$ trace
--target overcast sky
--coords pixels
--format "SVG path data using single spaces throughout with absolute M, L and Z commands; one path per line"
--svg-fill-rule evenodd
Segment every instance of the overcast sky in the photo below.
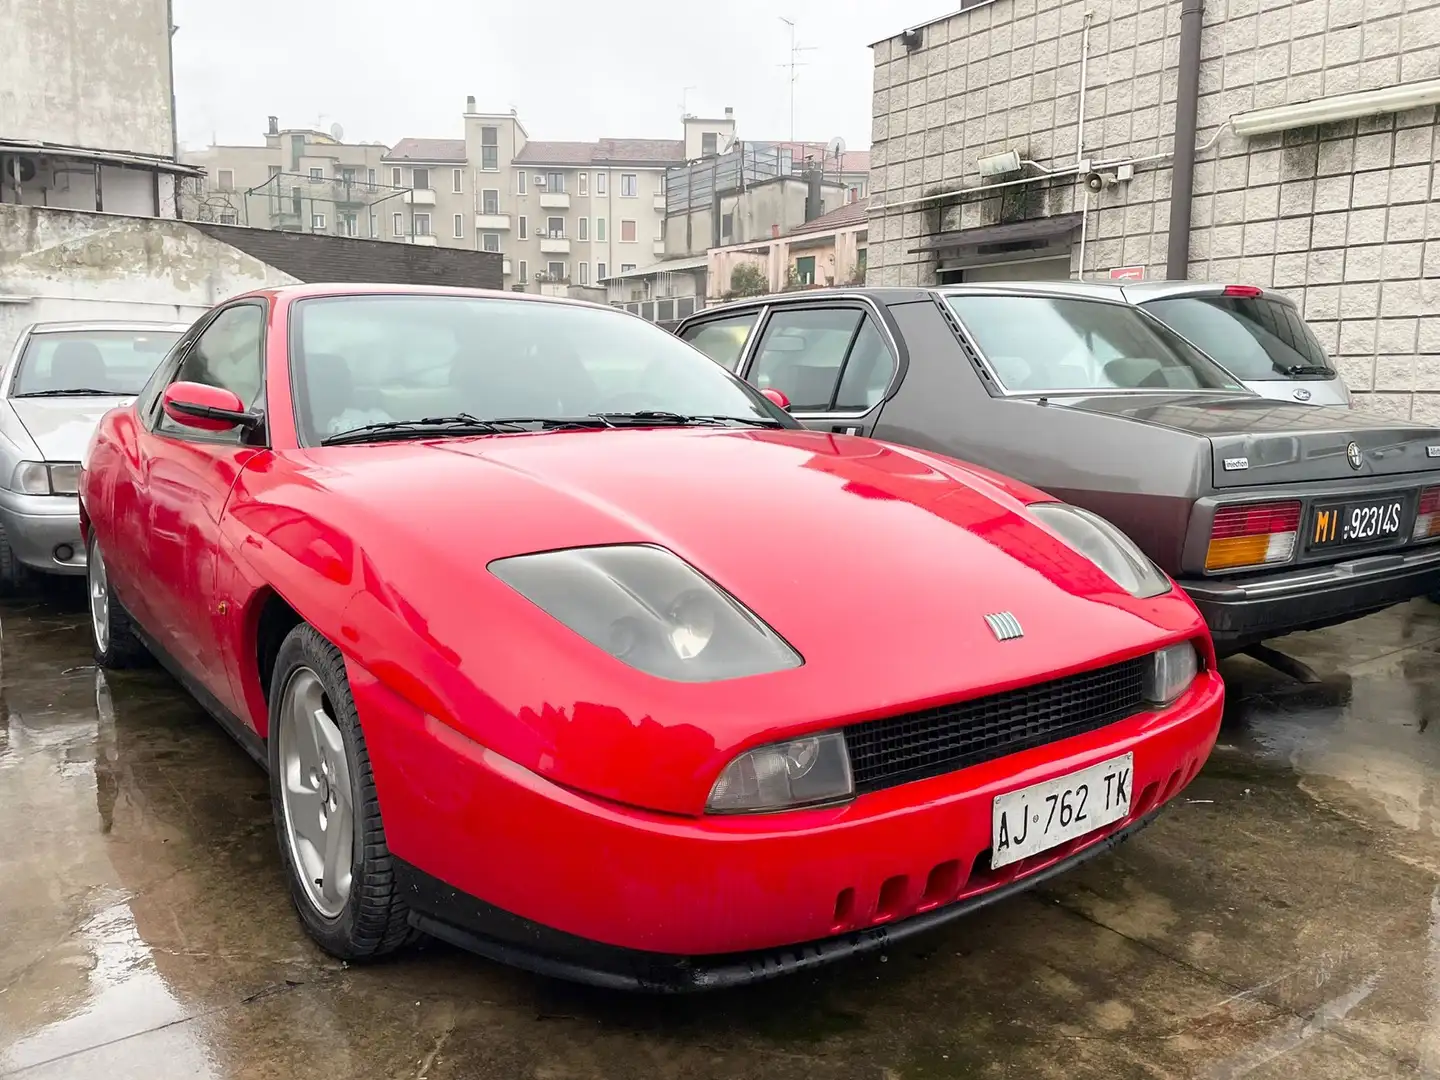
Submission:
M 517 111 L 531 138 L 581 140 L 615 136 L 678 138 L 682 99 L 694 115 L 715 115 L 733 105 L 741 138 L 786 139 L 790 133 L 788 71 L 789 31 L 776 12 L 795 20 L 797 43 L 806 46 L 795 92 L 795 138 L 814 140 L 843 136 L 851 148 L 866 148 L 870 137 L 872 58 L 868 44 L 959 7 L 957 0 L 788 0 L 777 6 L 757 0 L 702 5 L 651 0 L 517 0 L 341 0 L 334 4 L 300 0 L 247 0 L 243 4 L 174 0 L 178 131 L 183 146 L 261 142 L 267 115 L 276 114 L 282 127 L 343 125 L 346 140 L 393 143 L 404 136 L 462 138 L 464 99 L 473 93 L 481 110 Z

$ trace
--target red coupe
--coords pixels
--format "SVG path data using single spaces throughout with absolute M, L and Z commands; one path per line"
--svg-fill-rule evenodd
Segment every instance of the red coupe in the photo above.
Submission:
M 664 330 L 612 308 L 503 293 L 379 286 L 306 286 L 247 294 L 217 307 L 186 333 L 133 405 L 108 413 L 89 447 L 80 484 L 95 654 L 109 668 L 158 657 L 269 771 L 280 852 L 300 919 L 321 947 L 349 961 L 383 956 L 424 932 L 530 969 L 619 988 L 699 989 L 752 981 L 878 948 L 1029 886 L 1109 847 L 1142 826 L 1198 773 L 1216 739 L 1224 693 L 1205 626 L 1188 598 L 1105 520 L 996 475 L 917 450 L 805 430 L 769 399 Z

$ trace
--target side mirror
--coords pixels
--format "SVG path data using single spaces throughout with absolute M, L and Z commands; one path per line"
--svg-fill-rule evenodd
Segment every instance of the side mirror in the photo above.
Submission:
M 787 396 L 783 392 L 773 388 L 765 388 L 760 390 L 760 393 L 777 406 L 782 409 L 788 411 L 790 407 L 790 401 Z
M 238 395 L 226 389 L 203 384 L 182 381 L 171 384 L 163 393 L 162 404 L 164 414 L 177 424 L 196 430 L 218 432 L 238 427 L 252 427 L 259 422 L 259 416 L 246 410 Z

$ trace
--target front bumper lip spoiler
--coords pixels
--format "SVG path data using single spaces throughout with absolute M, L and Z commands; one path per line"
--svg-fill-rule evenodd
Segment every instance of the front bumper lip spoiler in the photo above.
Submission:
M 411 906 L 409 920 L 413 927 L 451 944 L 499 962 L 542 975 L 614 990 L 667 994 L 712 991 L 767 981 L 852 957 L 877 952 L 1030 889 L 1111 850 L 1149 825 L 1164 809 L 1165 803 L 1126 827 L 1049 866 L 1001 886 L 896 922 L 806 943 L 742 954 L 695 957 L 646 952 L 595 942 L 521 918 L 462 892 L 396 858 L 394 864 L 401 897 Z

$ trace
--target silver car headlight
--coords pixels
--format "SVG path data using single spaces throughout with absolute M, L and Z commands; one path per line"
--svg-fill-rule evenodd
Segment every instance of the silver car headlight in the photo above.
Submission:
M 1028 508 L 1039 521 L 1055 532 L 1069 545 L 1092 562 L 1129 593 L 1139 599 L 1161 595 L 1171 590 L 1172 582 L 1124 533 L 1102 517 L 1081 508 L 1057 502 L 1031 504 Z
M 78 493 L 79 463 L 51 463 L 32 461 L 22 461 L 16 467 L 11 477 L 10 490 L 23 494 L 40 495 L 74 495 Z
M 706 804 L 708 813 L 739 813 L 773 811 L 831 802 L 849 798 L 855 793 L 846 744 L 841 733 L 831 732 L 762 746 L 740 755 L 729 764 L 714 784 Z
M 1165 706 L 1176 700 L 1193 682 L 1199 672 L 1199 655 L 1191 642 L 1183 642 L 1160 650 L 1150 656 L 1150 663 L 1142 675 L 1142 694 L 1148 703 L 1159 706 Z
M 735 599 L 673 553 L 649 544 L 629 544 L 563 550 L 502 558 L 489 563 L 490 572 L 576 633 L 634 668 L 662 678 L 685 682 L 709 682 L 800 667 L 804 660 L 768 626 Z

